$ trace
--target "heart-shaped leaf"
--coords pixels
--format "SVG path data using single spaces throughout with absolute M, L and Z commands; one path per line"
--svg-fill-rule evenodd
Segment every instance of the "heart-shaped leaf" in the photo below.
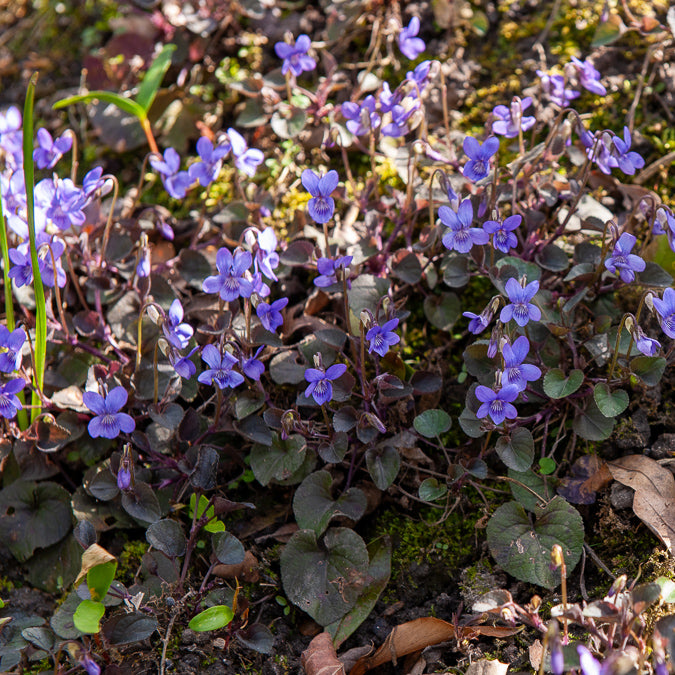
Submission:
M 341 494 L 337 499 L 332 499 L 331 490 L 333 480 L 330 473 L 322 470 L 309 475 L 298 488 L 293 498 L 293 508 L 298 526 L 302 529 L 313 530 L 317 536 L 324 532 L 332 518 L 338 516 L 345 516 L 355 521 L 359 520 L 365 511 L 368 502 L 364 494 L 359 488 L 350 488 Z
M 576 369 L 572 370 L 567 377 L 560 368 L 555 368 L 546 373 L 543 383 L 544 392 L 551 398 L 558 399 L 563 398 L 577 391 L 582 384 L 584 379 L 584 375 L 583 371 Z
M 289 599 L 322 626 L 326 626 L 340 619 L 354 606 L 362 590 L 369 563 L 368 553 L 364 542 L 353 530 L 346 528 L 334 528 L 328 530 L 320 542 L 312 530 L 300 530 L 293 535 L 281 554 L 281 573 L 284 590 Z
M 243 562 L 246 554 L 243 545 L 235 536 L 228 532 L 218 532 L 213 535 L 212 542 L 214 553 L 219 562 L 228 565 L 235 565 Z
M 518 472 L 526 472 L 530 467 L 534 458 L 534 440 L 530 431 L 523 427 L 515 429 L 509 436 L 501 436 L 496 443 L 496 451 L 500 458 L 508 468 Z
M 451 426 L 452 421 L 450 417 L 445 411 L 438 409 L 431 409 L 423 412 L 413 420 L 413 425 L 417 432 L 428 438 L 433 438 L 449 430 Z
M 392 484 L 398 473 L 400 466 L 400 457 L 398 451 L 393 447 L 389 445 L 385 445 L 374 448 L 369 448 L 366 452 L 366 465 L 373 481 L 378 489 L 385 490 Z
M 155 617 L 139 613 L 123 614 L 119 614 L 106 621 L 103 627 L 103 632 L 108 642 L 114 645 L 123 645 L 141 641 L 149 637 L 158 628 L 158 623 Z
M 175 558 L 181 556 L 185 553 L 186 543 L 186 538 L 180 525 L 176 521 L 169 519 L 162 519 L 150 525 L 146 532 L 146 539 L 152 546 L 171 558 Z
M 568 573 L 572 571 L 580 559 L 583 546 L 584 534 L 583 522 L 579 513 L 561 497 L 555 496 L 545 508 L 538 507 L 534 509 L 535 521 L 533 526 L 526 511 L 516 502 L 509 502 L 499 507 L 492 516 L 487 526 L 487 539 L 492 555 L 502 568 L 517 579 L 553 590 L 560 582 L 560 572 L 551 567 L 551 550 L 556 543 L 562 547 Z
M 623 412 L 629 405 L 629 398 L 627 393 L 623 390 L 619 389 L 611 391 L 607 383 L 599 383 L 595 385 L 593 392 L 594 398 L 599 410 L 605 417 L 612 418 L 617 416 Z
M 90 600 L 83 600 L 76 609 L 73 617 L 73 621 L 76 628 L 83 633 L 88 634 L 94 634 L 100 632 L 100 621 L 105 612 L 105 607 L 101 602 Z
M 286 440 L 282 440 L 278 434 L 274 432 L 271 446 L 265 446 L 261 444 L 254 445 L 251 452 L 251 468 L 257 480 L 263 485 L 268 485 L 272 479 L 283 480 L 288 478 L 303 465 L 306 453 L 306 440 L 298 434 L 290 435 Z

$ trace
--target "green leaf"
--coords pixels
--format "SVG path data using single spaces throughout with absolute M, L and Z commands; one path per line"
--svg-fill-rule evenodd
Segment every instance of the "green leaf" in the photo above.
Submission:
M 158 521 L 161 516 L 161 509 L 156 495 L 151 486 L 144 482 L 137 480 L 132 489 L 125 491 L 122 495 L 121 503 L 125 511 L 134 518 L 144 523 L 152 523 Z
M 548 488 L 546 479 L 531 470 L 524 472 L 516 472 L 509 468 L 508 475 L 509 477 L 518 481 L 530 489 L 528 490 L 513 482 L 509 482 L 509 487 L 515 500 L 527 510 L 533 512 L 539 507 L 548 502 L 553 494 L 552 490 Z M 542 498 L 540 500 L 534 495 L 538 495 Z
M 655 262 L 647 261 L 645 269 L 637 274 L 637 281 L 640 285 L 651 286 L 666 288 L 671 286 L 673 282 L 673 278 L 671 274 L 664 269 L 661 265 Z M 667 240 L 667 238 L 662 239 Z
M 370 560 L 366 576 L 366 581 L 354 606 L 349 612 L 338 621 L 324 627 L 330 634 L 337 649 L 358 627 L 370 614 L 389 580 L 391 569 L 391 543 L 388 537 L 382 537 L 371 543 L 367 548 Z
M 0 492 L 0 536 L 3 542 L 19 562 L 24 562 L 33 555 L 35 549 L 52 545 L 64 538 L 72 527 L 71 495 L 61 486 L 52 482 L 37 483 L 17 480 Z
M 461 314 L 461 304 L 458 296 L 453 293 L 441 293 L 434 295 L 429 295 L 424 299 L 423 308 L 426 317 L 437 329 L 450 332 Z
M 555 461 L 551 458 L 547 457 L 539 458 L 539 463 L 540 471 L 542 475 L 549 475 L 555 472 L 557 466 Z
M 654 386 L 659 383 L 663 375 L 666 365 L 666 360 L 662 357 L 639 356 L 630 360 L 630 366 L 631 372 L 649 386 Z
M 470 278 L 469 271 L 469 257 L 465 255 L 451 254 L 446 256 L 441 265 L 443 273 L 443 280 L 446 285 L 453 288 L 460 288 L 468 284 Z
M 135 98 L 136 103 L 147 113 L 152 105 L 165 74 L 170 66 L 173 53 L 177 48 L 175 44 L 165 44 L 160 52 L 144 75 L 143 80 L 139 87 L 138 92 Z
M 289 115 L 282 115 L 279 111 L 275 111 L 272 116 L 270 122 L 272 129 L 281 139 L 289 139 L 297 137 L 305 127 L 307 120 L 307 115 L 302 109 L 292 109 Z
M 418 489 L 419 498 L 425 501 L 433 502 L 444 497 L 447 493 L 447 487 L 445 484 L 441 484 L 436 478 L 426 478 L 420 485 Z
M 565 270 L 569 267 L 569 258 L 566 252 L 554 244 L 549 244 L 539 251 L 535 256 L 536 262 L 544 269 L 554 272 L 561 272 Z
M 114 578 L 117 567 L 117 561 L 110 561 L 95 566 L 90 569 L 87 574 L 87 584 L 92 600 L 97 601 L 102 601 L 106 595 Z
M 393 447 L 389 445 L 374 447 L 370 447 L 366 452 L 366 465 L 373 481 L 378 489 L 385 490 L 392 484 L 398 473 L 400 466 L 400 457 L 398 451 Z
M 605 417 L 612 418 L 617 416 L 623 412 L 629 405 L 629 396 L 624 390 L 618 389 L 612 392 L 607 383 L 599 383 L 595 385 L 593 392 L 594 399 L 600 411 Z
M 561 399 L 577 391 L 583 383 L 584 377 L 583 371 L 576 369 L 572 370 L 567 377 L 560 368 L 555 368 L 546 373 L 543 383 L 544 392 L 551 398 L 556 399 Z
M 170 558 L 175 558 L 184 555 L 186 547 L 186 538 L 179 523 L 171 519 L 162 519 L 150 525 L 146 532 L 146 539 L 155 549 L 159 550 Z
M 433 438 L 441 434 L 446 432 L 450 429 L 452 421 L 450 417 L 445 411 L 438 409 L 431 409 L 423 412 L 414 419 L 413 425 L 417 432 L 428 438 Z
M 327 530 L 320 543 L 312 530 L 300 530 L 291 537 L 281 554 L 281 572 L 283 588 L 289 600 L 312 617 L 319 625 L 326 626 L 337 621 L 353 608 L 363 589 L 369 564 L 369 556 L 364 542 L 353 530 L 346 528 L 335 528 Z
M 366 497 L 360 489 L 353 487 L 342 493 L 337 499 L 333 499 L 331 492 L 333 478 L 328 471 L 321 470 L 309 475 L 297 489 L 293 499 L 293 509 L 298 526 L 302 529 L 313 530 L 318 537 L 326 530 L 331 519 L 338 516 L 344 516 L 357 522 L 364 515 L 367 504 Z
M 270 447 L 255 443 L 251 451 L 251 468 L 257 480 L 264 486 L 269 484 L 273 479 L 280 480 L 287 479 L 302 466 L 307 450 L 307 445 L 305 439 L 297 434 L 292 435 L 283 441 L 275 431 Z
M 231 608 L 225 605 L 216 605 L 205 610 L 196 615 L 189 623 L 188 626 L 191 630 L 198 632 L 217 630 L 226 626 L 233 620 L 234 614 Z
M 222 532 L 226 530 L 224 523 L 214 516 L 214 507 L 210 506 L 206 512 L 206 514 L 209 518 L 209 520 L 203 529 L 206 531 L 211 533 Z M 198 519 L 204 514 L 204 510 L 209 500 L 204 495 L 200 495 L 197 516 Z M 189 514 L 191 518 L 194 516 L 194 512 L 196 501 L 196 496 L 194 493 L 190 496 L 189 509 Z
M 105 612 L 105 606 L 100 602 L 86 599 L 82 601 L 77 608 L 73 616 L 73 621 L 76 628 L 83 633 L 88 634 L 95 634 L 100 632 L 100 621 Z
M 158 627 L 158 623 L 155 617 L 136 612 L 128 614 L 118 614 L 105 623 L 103 628 L 103 632 L 107 641 L 113 645 L 119 646 L 141 641 L 151 636 Z
M 612 13 L 607 17 L 607 20 L 599 24 L 591 43 L 591 47 L 598 47 L 607 45 L 612 43 L 619 39 L 626 29 L 621 17 L 618 14 Z
M 561 497 L 556 496 L 546 507 L 534 509 L 535 521 L 533 526 L 526 512 L 518 502 L 510 502 L 499 507 L 492 516 L 487 526 L 487 540 L 491 553 L 499 565 L 507 572 L 519 580 L 552 589 L 560 584 L 560 572 L 551 568 L 551 550 L 556 543 L 562 547 L 568 574 L 572 571 L 579 561 L 582 553 L 584 534 L 583 522 L 579 513 Z
M 71 96 L 56 102 L 53 106 L 54 109 L 60 109 L 76 103 L 87 103 L 98 100 L 113 104 L 125 112 L 135 116 L 140 120 L 146 118 L 146 113 L 143 107 L 131 99 L 122 96 L 113 92 L 103 91 L 95 91 L 84 94 Z
M 580 411 L 575 417 L 573 423 L 573 429 L 582 439 L 593 441 L 599 441 L 606 440 L 611 434 L 613 430 L 615 422 L 615 418 L 608 418 L 601 413 L 594 399 L 590 399 L 585 411 Z
M 219 562 L 228 565 L 233 565 L 242 563 L 245 558 L 245 550 L 241 542 L 235 536 L 228 532 L 219 532 L 214 534 L 212 540 L 213 552 Z
M 508 468 L 518 472 L 524 472 L 528 470 L 532 464 L 534 457 L 534 440 L 532 434 L 528 429 L 522 427 L 517 429 L 509 436 L 501 436 L 496 443 L 496 451 L 500 458 Z

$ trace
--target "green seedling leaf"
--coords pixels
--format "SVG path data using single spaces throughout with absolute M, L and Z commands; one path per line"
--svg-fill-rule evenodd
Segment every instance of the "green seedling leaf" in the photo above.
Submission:
M 213 533 L 225 531 L 225 526 L 223 522 L 215 518 L 214 506 L 210 506 L 206 512 L 206 514 L 209 518 L 209 520 L 203 529 L 208 532 Z M 204 495 L 200 495 L 197 516 L 198 519 L 203 515 L 209 500 Z M 193 493 L 190 498 L 189 507 L 189 513 L 191 518 L 193 517 L 196 500 L 196 495 Z
M 175 44 L 165 44 L 162 49 L 146 72 L 140 85 L 135 99 L 137 104 L 147 113 L 152 105 L 165 74 L 170 66 L 173 53 L 177 48 Z
M 87 634 L 95 634 L 100 632 L 100 621 L 105 612 L 105 607 L 101 602 L 90 600 L 83 600 L 76 609 L 73 617 L 73 621 L 76 628 L 81 632 Z
M 556 468 L 556 462 L 552 458 L 544 457 L 539 459 L 539 463 L 540 471 L 542 475 L 549 475 L 555 472 Z
M 307 613 L 320 625 L 327 626 L 337 621 L 353 608 L 363 589 L 369 564 L 369 556 L 364 542 L 353 530 L 346 528 L 335 528 L 327 530 L 320 543 L 312 530 L 300 530 L 293 535 L 281 554 L 281 572 L 284 591 L 291 602 Z
M 98 100 L 115 105 L 126 113 L 133 115 L 140 120 L 146 118 L 146 113 L 143 107 L 133 100 L 122 96 L 113 92 L 103 91 L 95 91 L 85 94 L 75 95 L 56 102 L 53 106 L 54 110 L 64 108 L 75 103 L 89 103 L 93 101 Z
M 199 632 L 211 631 L 220 629 L 226 626 L 232 621 L 234 614 L 231 608 L 225 605 L 216 605 L 201 612 L 192 619 L 188 625 L 190 629 Z
M 526 472 L 530 467 L 534 459 L 534 440 L 531 432 L 527 429 L 522 427 L 517 429 L 509 436 L 503 436 L 499 438 L 496 444 L 496 451 L 500 458 L 508 468 L 518 472 Z
M 583 371 L 576 369 L 572 370 L 567 377 L 562 370 L 558 368 L 553 368 L 545 375 L 543 383 L 544 392 L 551 398 L 556 399 L 561 399 L 577 391 L 583 383 L 584 377 Z
M 487 539 L 491 553 L 499 565 L 508 573 L 520 580 L 550 589 L 554 588 L 560 584 L 560 572 L 551 568 L 551 549 L 556 543 L 562 547 L 568 573 L 572 571 L 580 559 L 583 546 L 584 534 L 583 522 L 579 513 L 561 497 L 556 496 L 545 508 L 537 507 L 534 512 L 535 520 L 534 525 L 521 505 L 515 502 L 510 502 L 499 507 L 494 513 L 487 526 Z
M 186 538 L 179 523 L 170 519 L 162 519 L 150 525 L 146 532 L 146 539 L 151 546 L 165 554 L 170 558 L 176 558 L 184 555 L 186 547 Z
M 102 601 L 106 595 L 114 578 L 117 567 L 117 561 L 111 561 L 92 567 L 87 574 L 87 584 L 92 600 L 97 601 Z
M 361 624 L 370 614 L 382 592 L 388 583 L 391 571 L 391 542 L 387 536 L 376 540 L 369 545 L 367 550 L 370 558 L 370 562 L 366 576 L 367 580 L 353 608 L 338 621 L 325 627 L 330 634 L 337 649 Z
M 61 486 L 52 482 L 43 482 L 39 483 L 17 480 L 0 492 L 0 538 L 19 562 L 24 562 L 31 557 L 37 548 L 51 546 L 65 537 L 72 527 L 72 514 L 69 493 Z
M 432 502 L 442 498 L 447 494 L 447 487 L 445 484 L 441 484 L 436 478 L 426 478 L 420 485 L 418 489 L 419 498 L 425 501 Z
M 333 480 L 330 472 L 321 470 L 309 475 L 297 489 L 293 499 L 293 508 L 298 526 L 302 529 L 313 530 L 318 537 L 325 531 L 332 518 L 342 516 L 358 521 L 364 513 L 368 502 L 363 492 L 357 488 L 350 488 L 341 494 L 337 499 L 333 499 L 331 492 Z
M 251 451 L 251 468 L 257 480 L 263 485 L 267 485 L 273 480 L 284 480 L 290 478 L 303 464 L 307 450 L 306 440 L 298 434 L 290 435 L 287 440 L 282 440 L 276 432 L 272 436 L 272 442 L 271 446 L 259 444 L 254 445 Z
M 228 532 L 218 532 L 213 535 L 212 539 L 212 543 L 214 554 L 219 562 L 228 565 L 234 565 L 242 563 L 245 558 L 245 550 L 243 545 L 235 536 Z
M 594 398 L 600 412 L 606 417 L 611 418 L 619 415 L 629 406 L 629 398 L 627 393 L 623 390 L 619 389 L 612 392 L 607 383 L 599 383 L 595 385 L 593 392 Z
M 614 428 L 615 422 L 615 418 L 608 418 L 600 411 L 594 399 L 590 399 L 588 403 L 586 410 L 578 412 L 573 421 L 573 430 L 583 439 L 593 441 L 601 441 L 607 439 L 611 434 Z
M 400 457 L 398 451 L 392 446 L 386 445 L 373 448 L 369 448 L 366 452 L 366 465 L 373 481 L 378 489 L 385 490 L 392 484 L 397 475 L 400 468 Z
M 666 360 L 662 357 L 639 356 L 630 360 L 630 368 L 632 372 L 646 384 L 649 386 L 656 386 L 660 381 L 663 375 L 666 365 Z
M 416 431 L 427 438 L 433 438 L 448 431 L 451 427 L 452 421 L 450 417 L 445 411 L 438 409 L 431 409 L 423 412 L 414 419 L 413 424 Z
M 116 615 L 106 622 L 103 627 L 103 632 L 109 644 L 119 646 L 141 641 L 151 636 L 157 629 L 158 623 L 155 617 L 136 612 L 128 614 L 126 613 Z

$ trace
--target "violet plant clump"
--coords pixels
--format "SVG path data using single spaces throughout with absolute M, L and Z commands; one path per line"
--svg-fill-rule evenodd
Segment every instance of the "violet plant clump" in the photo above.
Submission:
M 198 631 L 220 630 L 228 658 L 240 650 L 274 652 L 274 625 L 305 613 L 340 645 L 378 606 L 400 552 L 375 525 L 393 503 L 417 520 L 432 512 L 459 529 L 465 520 L 500 571 L 549 596 L 560 586 L 563 603 L 519 602 L 499 588 L 464 611 L 453 605 L 446 617 L 456 639 L 448 650 L 525 625 L 554 671 L 600 675 L 637 654 L 635 669 L 664 675 L 672 658 L 672 617 L 661 618 L 650 635 L 645 608 L 674 600 L 667 578 L 640 585 L 620 575 L 603 599 L 567 597 L 567 575 L 585 574 L 582 560 L 592 559 L 597 499 L 612 479 L 633 486 L 634 474 L 663 477 L 655 437 L 627 446 L 621 430 L 643 414 L 655 420 L 652 436 L 675 428 L 647 399 L 669 404 L 675 345 L 675 223 L 646 97 L 670 93 L 643 75 L 632 103 L 617 111 L 617 78 L 604 78 L 598 52 L 559 63 L 523 66 L 518 90 L 504 86 L 470 99 L 471 79 L 421 38 L 437 30 L 423 12 L 402 27 L 399 7 L 364 15 L 348 30 L 341 12 L 327 13 L 324 33 L 271 42 L 223 20 L 218 37 L 235 56 L 196 58 L 202 42 L 189 42 L 190 64 L 176 70 L 171 48 L 146 70 L 123 105 L 150 110 L 165 73 L 172 73 L 176 110 L 143 118 L 150 152 L 129 167 L 95 148 L 83 123 L 77 134 L 57 120 L 23 139 L 32 119 L 13 105 L 0 113 L 0 194 L 5 308 L 0 329 L 0 416 L 3 428 L 0 530 L 10 555 L 47 589 L 69 589 L 57 613 L 78 628 L 75 638 L 55 621 L 41 627 L 60 649 L 45 648 L 30 631 L 0 653 L 0 670 L 12 668 L 39 647 L 61 672 L 60 654 L 88 673 L 109 668 L 127 642 L 160 644 L 162 673 L 177 624 Z M 115 557 L 102 544 L 116 546 L 120 526 L 144 543 L 138 574 L 114 585 Z M 46 312 L 46 378 L 37 380 L 37 310 Z M 373 31 L 367 50 L 346 68 L 340 43 L 361 44 L 365 25 Z M 152 20 L 168 35 L 172 30 L 164 5 L 153 8 Z M 670 539 L 637 507 L 636 513 L 672 554 Z M 600 111 L 598 96 L 613 102 L 611 127 Z M 411 63 L 409 72 L 395 72 L 396 47 Z M 199 12 L 200 40 L 209 35 L 211 17 Z M 626 30 L 658 40 L 626 15 Z M 636 490 L 667 521 L 667 508 Z M 500 624 L 480 633 L 488 612 Z M 112 168 L 86 165 L 96 155 Z M 477 502 L 485 526 L 474 529 Z

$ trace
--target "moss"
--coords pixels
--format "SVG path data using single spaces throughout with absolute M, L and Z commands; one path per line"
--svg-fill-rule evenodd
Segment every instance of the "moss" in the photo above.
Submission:
M 141 563 L 142 557 L 148 549 L 149 545 L 145 541 L 134 540 L 125 542 L 122 552 L 119 557 L 119 562 L 116 577 L 120 582 L 126 585 L 133 584 L 136 573 Z

